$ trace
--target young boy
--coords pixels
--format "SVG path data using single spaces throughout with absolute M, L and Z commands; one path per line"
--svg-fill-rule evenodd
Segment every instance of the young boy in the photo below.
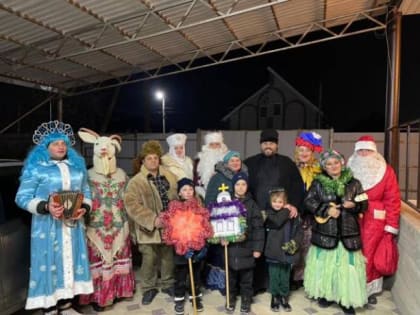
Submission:
M 264 232 L 262 215 L 257 205 L 248 192 L 248 178 L 245 173 L 239 172 L 234 175 L 232 179 L 232 184 L 234 191 L 234 199 L 238 200 L 243 204 L 247 211 L 247 216 L 246 221 L 247 225 L 246 234 L 246 238 L 243 242 L 230 243 L 228 248 L 229 268 L 229 291 L 230 297 L 229 302 L 226 306 L 227 313 L 233 313 L 235 309 L 238 283 L 241 296 L 241 307 L 240 311 L 243 313 L 249 313 L 251 309 L 251 301 L 253 293 L 252 281 L 253 279 L 253 270 L 255 266 L 255 258 L 259 258 L 263 250 L 264 242 Z
M 190 250 L 184 255 L 174 254 L 175 272 L 175 280 L 174 291 L 175 295 L 174 299 L 175 305 L 175 314 L 180 315 L 184 315 L 184 307 L 187 275 L 189 274 L 188 259 L 191 258 L 193 262 L 193 272 L 196 303 L 197 311 L 201 313 L 204 309 L 202 302 L 202 295 L 200 291 L 200 262 L 205 256 L 207 252 L 207 247 L 205 246 L 199 251 Z M 170 201 L 168 209 L 171 209 L 172 206 L 178 206 L 180 200 L 183 204 L 183 206 L 193 209 L 197 209 L 202 208 L 198 199 L 195 197 L 194 184 L 192 180 L 187 178 L 183 178 L 178 181 L 178 190 L 179 200 Z M 190 300 L 193 304 L 192 298 L 193 299 L 191 287 L 189 290 Z
M 292 309 L 288 301 L 289 292 L 290 292 L 289 284 L 291 267 L 298 259 L 298 247 L 302 240 L 303 235 L 298 217 L 294 219 L 289 219 L 289 210 L 283 207 L 287 204 L 287 194 L 283 188 L 276 188 L 269 191 L 271 208 L 267 210 L 267 217 L 265 222 L 266 232 L 266 243 L 264 252 L 269 268 L 269 280 L 270 292 L 272 293 L 271 306 L 272 312 L 279 312 L 280 308 L 280 303 L 285 312 L 290 312 Z

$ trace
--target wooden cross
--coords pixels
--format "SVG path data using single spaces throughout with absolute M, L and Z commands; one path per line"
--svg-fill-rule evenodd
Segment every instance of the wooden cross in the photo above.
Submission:
M 218 189 L 219 191 L 224 192 L 228 190 L 229 188 L 230 187 L 224 184 L 226 183 L 222 183 L 222 184 Z

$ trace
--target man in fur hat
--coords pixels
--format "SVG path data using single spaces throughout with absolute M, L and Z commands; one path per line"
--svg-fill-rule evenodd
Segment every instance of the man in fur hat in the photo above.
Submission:
M 129 181 L 125 195 L 124 200 L 128 214 L 135 223 L 135 235 L 139 250 L 142 254 L 142 263 L 140 271 L 140 278 L 142 283 L 143 293 L 142 304 L 147 305 L 151 303 L 158 292 L 157 286 L 158 272 L 156 266 L 160 266 L 161 284 L 161 291 L 173 297 L 174 270 L 173 253 L 173 248 L 162 243 L 160 228 L 162 227 L 158 217 L 160 212 L 167 210 L 168 205 L 170 200 L 176 199 L 177 195 L 177 181 L 175 175 L 161 166 L 160 165 L 160 158 L 162 154 L 162 149 L 158 141 L 151 140 L 144 143 L 141 151 L 137 159 L 141 161 L 142 164 L 138 173 Z
M 206 189 L 211 177 L 215 174 L 215 166 L 218 162 L 222 161 L 228 149 L 224 142 L 223 135 L 221 132 L 210 132 L 205 135 L 204 144 L 201 151 L 197 154 L 196 167 L 195 177 L 196 189 L 197 193 L 204 198 Z
M 399 229 L 400 203 L 400 194 L 399 187 L 395 173 L 391 166 L 387 164 L 382 155 L 378 153 L 374 138 L 370 136 L 361 136 L 355 144 L 355 151 L 348 161 L 348 165 L 353 172 L 355 178 L 359 179 L 363 188 L 369 197 L 368 209 L 361 220 L 361 228 L 363 248 L 363 252 L 367 260 L 367 276 L 368 304 L 376 304 L 377 300 L 375 294 L 382 291 L 383 280 L 383 276 L 375 267 L 373 262 L 376 250 L 383 237 L 388 233 L 397 236 Z

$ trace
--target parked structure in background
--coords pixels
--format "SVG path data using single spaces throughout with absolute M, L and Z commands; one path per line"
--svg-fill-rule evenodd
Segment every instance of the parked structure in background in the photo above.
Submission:
M 322 111 L 292 86 L 277 73 L 268 66 L 269 78 L 269 82 L 235 108 L 221 119 L 226 125 L 226 129 L 235 130 L 251 130 L 271 128 L 286 129 L 313 129 L 320 128 L 323 115 Z

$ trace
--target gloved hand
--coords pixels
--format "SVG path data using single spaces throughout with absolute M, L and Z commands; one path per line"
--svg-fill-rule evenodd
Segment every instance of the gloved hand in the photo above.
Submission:
M 291 241 L 284 243 L 281 248 L 288 254 L 290 255 L 294 255 L 297 251 L 298 250 L 298 246 L 295 241 L 296 240 L 291 240 Z
M 205 258 L 207 253 L 208 249 L 205 245 L 194 257 L 194 262 L 196 262 L 200 261 Z
M 184 255 L 185 258 L 188 259 L 192 258 L 194 254 L 194 251 L 191 249 L 189 249 Z

